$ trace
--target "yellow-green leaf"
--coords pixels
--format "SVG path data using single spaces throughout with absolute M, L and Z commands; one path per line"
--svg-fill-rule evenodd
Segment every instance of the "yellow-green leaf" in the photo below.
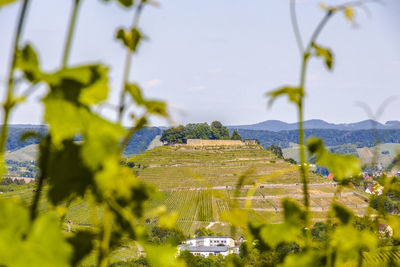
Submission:
M 0 0 L 0 7 L 6 5 L 13 3 L 19 0 Z
M 138 29 L 134 27 L 129 31 L 125 31 L 124 29 L 120 29 L 117 31 L 116 38 L 117 39 L 121 40 L 123 43 L 132 53 L 136 51 L 137 47 L 143 36 L 142 35 Z
M 333 173 L 336 179 L 340 180 L 357 176 L 361 173 L 360 162 L 355 156 L 351 155 L 344 155 L 331 153 L 327 151 L 321 139 L 313 137 L 310 137 L 308 141 L 307 146 L 311 156 L 315 155 L 317 165 L 327 167 L 331 173 Z
M 326 67 L 330 70 L 332 70 L 334 61 L 333 54 L 330 49 L 325 48 L 318 45 L 314 43 L 312 43 L 313 48 L 315 49 L 316 55 L 318 57 L 322 57 L 324 60 Z
M 44 76 L 40 70 L 38 57 L 35 51 L 31 45 L 27 44 L 22 50 L 18 50 L 16 56 L 16 68 L 20 69 L 24 74 L 24 77 L 29 81 L 33 83 L 37 83 L 40 82 L 43 77 Z
M 270 99 L 268 103 L 270 107 L 276 99 L 277 98 L 285 95 L 288 97 L 289 101 L 297 105 L 300 105 L 301 98 L 304 96 L 303 91 L 300 87 L 297 87 L 285 86 L 283 87 L 278 89 L 267 93 L 267 97 L 271 98 Z
M 354 8 L 350 6 L 346 6 L 344 9 L 344 14 L 347 20 L 351 22 L 355 21 L 354 20 L 354 14 L 355 16 Z

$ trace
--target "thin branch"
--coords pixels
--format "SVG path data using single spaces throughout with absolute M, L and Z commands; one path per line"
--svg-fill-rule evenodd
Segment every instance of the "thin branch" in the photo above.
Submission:
M 290 3 L 290 11 L 292 26 L 296 40 L 300 55 L 302 55 L 304 51 L 304 47 L 298 24 L 296 12 L 296 5 L 295 1 L 297 0 L 291 0 Z
M 68 30 L 67 38 L 63 55 L 62 63 L 62 67 L 64 68 L 66 67 L 70 52 L 71 45 L 72 41 L 73 33 L 75 29 L 76 19 L 77 21 L 77 15 L 79 7 L 80 0 L 75 0 L 72 13 Z
M 24 0 L 22 8 L 19 17 L 18 23 L 13 45 L 12 55 L 12 59 L 11 64 L 9 69 L 7 90 L 5 103 L 3 104 L 4 116 L 2 125 L 1 129 L 0 140 L 0 157 L 4 153 L 5 149 L 5 145 L 7 137 L 7 127 L 9 119 L 10 112 L 14 104 L 13 101 L 14 77 L 14 72 L 16 65 L 16 56 L 20 40 L 21 35 L 23 28 L 26 15 L 27 7 L 28 9 L 29 0 Z
M 128 49 L 125 61 L 125 64 L 123 78 L 123 82 L 121 91 L 119 107 L 118 114 L 118 122 L 121 122 L 124 114 L 125 108 L 126 86 L 128 82 L 131 65 L 133 54 L 133 52 Z M 143 9 L 144 5 L 144 1 L 140 1 L 137 8 L 136 9 L 134 14 L 132 28 L 136 28 L 138 26 L 141 13 Z

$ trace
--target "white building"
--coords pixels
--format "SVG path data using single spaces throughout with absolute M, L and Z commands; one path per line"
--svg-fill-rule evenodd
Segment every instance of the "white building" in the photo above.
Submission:
M 201 236 L 190 239 L 189 239 L 184 243 L 190 246 L 214 246 L 223 245 L 229 247 L 235 247 L 235 242 L 233 238 L 232 237 L 216 236 Z
M 182 245 L 178 246 L 178 253 L 185 250 L 190 252 L 194 255 L 198 255 L 206 257 L 210 255 L 219 255 L 226 256 L 232 253 L 239 254 L 239 247 L 235 247 L 235 241 L 232 237 L 216 236 L 201 236 L 186 240 Z

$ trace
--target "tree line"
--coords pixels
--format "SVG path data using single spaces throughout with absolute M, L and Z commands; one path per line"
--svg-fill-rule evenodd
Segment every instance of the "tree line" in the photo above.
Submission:
M 163 133 L 160 140 L 169 144 L 181 144 L 186 143 L 186 139 L 193 139 L 216 140 L 242 140 L 242 139 L 238 132 L 235 129 L 230 136 L 228 128 L 222 125 L 222 123 L 218 121 L 213 121 L 210 126 L 208 123 L 190 123 L 185 126 L 181 125 L 167 129 Z

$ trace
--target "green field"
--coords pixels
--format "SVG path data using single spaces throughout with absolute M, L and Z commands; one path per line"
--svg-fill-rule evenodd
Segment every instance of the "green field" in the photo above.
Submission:
M 278 158 L 270 152 L 262 149 L 251 147 L 226 148 L 222 147 L 211 147 L 199 149 L 195 149 L 184 146 L 162 146 L 136 156 L 129 160 L 135 164 L 135 173 L 144 181 L 156 185 L 161 189 L 174 188 L 183 188 L 211 186 L 232 186 L 238 183 L 239 177 L 244 176 L 244 185 L 250 185 L 256 182 L 271 183 L 296 183 L 300 182 L 300 177 L 295 165 L 290 164 Z M 310 182 L 321 182 L 326 181 L 322 177 L 310 172 Z
M 197 228 L 208 227 L 218 233 L 225 235 L 231 235 L 230 225 L 224 220 L 225 216 L 233 207 L 245 208 L 251 220 L 260 220 L 278 224 L 282 219 L 282 212 L 281 200 L 286 197 L 292 197 L 302 206 L 302 191 L 297 166 L 276 158 L 272 153 L 263 149 L 247 147 L 230 149 L 222 148 L 189 149 L 183 146 L 175 147 L 159 147 L 129 159 L 135 166 L 131 169 L 142 180 L 153 184 L 159 187 L 161 191 L 158 197 L 151 200 L 146 209 L 146 226 L 150 228 L 158 223 L 158 219 L 149 213 L 153 208 L 163 205 L 169 214 L 176 213 L 177 217 L 176 226 L 186 235 L 193 234 Z M 314 222 L 324 219 L 336 188 L 333 184 L 328 184 L 325 178 L 310 172 L 310 182 L 311 210 Z M 95 227 L 103 215 L 101 211 L 90 199 L 79 199 L 70 204 L 64 220 L 72 220 L 73 228 Z M 29 205 L 33 196 L 34 184 L 0 186 L 0 198 L 13 198 L 20 199 Z M 351 190 L 345 189 L 339 201 L 361 215 L 365 212 L 366 203 L 360 198 L 352 194 Z M 138 256 L 138 249 L 135 243 L 128 241 L 122 248 L 114 252 L 111 261 L 124 260 Z M 46 186 L 43 197 L 40 201 L 40 211 L 54 209 L 46 200 Z M 243 179 L 246 188 L 235 189 L 224 187 L 237 185 L 239 179 Z M 90 255 L 83 264 L 89 265 L 95 261 L 94 255 Z M 256 182 L 261 182 L 261 186 L 257 184 L 258 188 L 252 186 Z M 219 186 L 218 190 L 210 187 Z

